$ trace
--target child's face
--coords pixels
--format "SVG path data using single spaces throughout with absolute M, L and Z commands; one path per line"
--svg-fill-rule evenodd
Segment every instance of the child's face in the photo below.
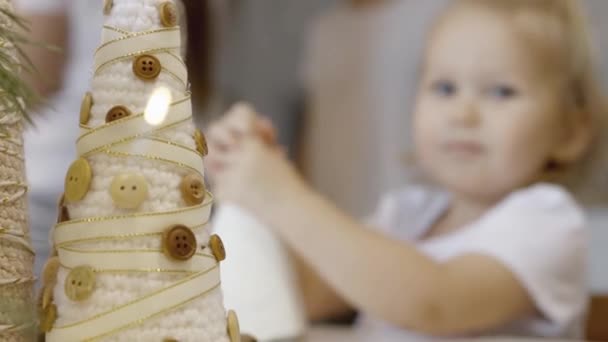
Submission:
M 465 8 L 451 13 L 434 32 L 427 53 L 422 81 L 418 95 L 414 121 L 416 150 L 422 167 L 436 181 L 450 190 L 495 201 L 512 190 L 538 180 L 564 136 L 564 111 L 559 96 L 558 82 L 553 81 L 544 73 L 543 63 L 509 26 L 505 18 L 484 9 Z

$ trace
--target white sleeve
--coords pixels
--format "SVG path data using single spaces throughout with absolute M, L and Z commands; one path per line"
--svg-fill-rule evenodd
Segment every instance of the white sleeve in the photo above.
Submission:
M 513 272 L 534 302 L 538 311 L 543 315 L 541 322 L 553 331 L 568 329 L 582 319 L 586 308 L 587 298 L 586 276 L 587 242 L 587 232 L 584 214 L 567 192 L 556 186 L 548 185 L 539 185 L 514 193 L 484 216 L 479 222 L 465 252 L 483 253 L 497 259 Z
M 367 225 L 373 229 L 384 234 L 400 240 L 415 241 L 426 229 L 445 209 L 449 201 L 445 193 L 432 190 L 423 186 L 412 185 L 405 188 L 392 191 L 382 196 L 378 206 L 373 215 L 366 220 Z
M 67 9 L 69 4 L 69 0 L 13 0 L 14 5 L 19 11 L 23 13 L 46 14 L 56 14 L 65 12 Z

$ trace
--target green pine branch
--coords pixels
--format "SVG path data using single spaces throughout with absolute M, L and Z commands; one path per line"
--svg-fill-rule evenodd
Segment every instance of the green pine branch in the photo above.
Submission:
M 43 44 L 31 42 L 22 32 L 29 33 L 29 25 L 27 21 L 6 8 L 0 8 L 0 109 L 0 118 L 9 113 L 17 113 L 23 117 L 28 123 L 33 124 L 32 120 L 28 113 L 27 108 L 30 108 L 41 102 L 39 94 L 30 87 L 20 76 L 21 72 L 25 72 L 33 74 L 39 74 L 32 62 L 22 49 L 21 46 L 26 45 L 37 45 L 52 49 L 52 47 Z

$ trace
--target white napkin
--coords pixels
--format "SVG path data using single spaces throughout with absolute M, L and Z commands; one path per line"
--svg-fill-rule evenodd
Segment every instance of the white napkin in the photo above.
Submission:
M 304 335 L 307 327 L 307 322 L 303 304 L 297 286 L 295 273 L 286 250 L 280 241 L 265 227 L 251 215 L 240 208 L 229 204 L 221 204 L 218 208 L 213 220 L 214 231 L 220 236 L 225 246 L 227 257 L 221 264 L 221 277 L 226 309 L 236 310 L 242 332 L 253 335 L 260 341 L 295 338 Z

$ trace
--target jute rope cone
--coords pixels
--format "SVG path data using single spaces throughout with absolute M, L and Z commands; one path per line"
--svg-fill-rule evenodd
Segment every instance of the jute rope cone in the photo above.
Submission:
M 27 216 L 25 166 L 22 134 L 23 126 L 23 118 L 21 114 L 5 110 L 0 115 L 0 341 L 32 341 L 35 323 L 33 312 L 33 287 L 34 279 L 33 274 L 34 252 L 31 246 Z M 12 43 L 8 41 L 0 41 L 0 48 L 10 52 L 14 64 L 11 68 L 18 72 L 18 66 L 15 49 Z M 3 12 L 0 16 L 0 26 L 8 27 L 12 23 Z M 0 0 L 0 8 L 9 11 L 13 10 L 8 0 Z M 0 89 L 0 97 L 5 93 L 5 89 Z M 0 61 L 1 64 L 9 61 Z

